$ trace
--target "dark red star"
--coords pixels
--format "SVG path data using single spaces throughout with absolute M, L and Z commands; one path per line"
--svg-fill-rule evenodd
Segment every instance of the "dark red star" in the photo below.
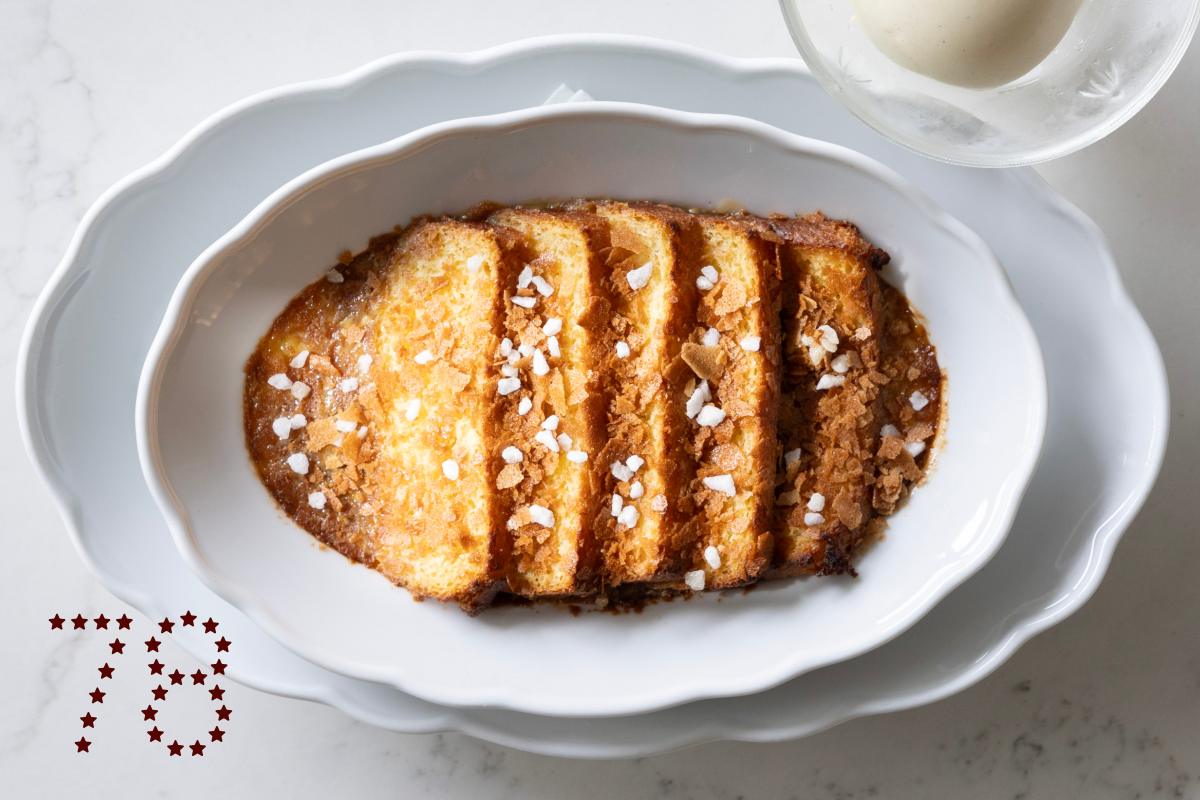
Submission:
M 97 629 L 107 629 L 107 625 L 110 620 L 105 618 L 102 613 L 99 617 L 94 620 Z
M 75 743 L 77 747 L 77 752 L 89 752 L 88 748 L 91 743 L 87 740 L 81 737 L 81 739 Z
M 119 629 L 130 629 L 130 625 L 133 620 L 124 614 L 116 620 L 119 625 Z
M 173 631 L 174 623 L 170 622 L 169 618 L 165 618 L 161 623 L 158 623 L 160 627 L 160 632 L 165 633 L 170 633 Z
M 223 704 L 222 708 L 217 710 L 218 719 L 224 721 L 228 721 L 232 712 L 227 708 Z
M 156 718 L 157 710 L 152 707 L 153 706 L 148 705 L 146 709 L 142 710 L 141 712 L 144 716 L 144 721 L 149 720 L 153 721 Z
M 123 654 L 123 650 L 124 644 L 118 640 L 110 643 L 111 653 L 114 654 Z
M 71 620 L 74 625 L 74 629 L 84 629 L 86 625 L 86 619 L 81 616 L 83 615 L 77 615 L 77 617 Z
M 106 663 L 103 667 L 98 668 L 102 679 L 112 679 L 112 674 L 115 668 L 111 667 Z
M 63 629 L 63 623 L 66 621 L 57 614 L 54 617 L 49 619 L 53 629 Z
M 83 723 L 83 727 L 88 728 L 94 728 L 94 722 L 98 719 L 89 713 L 84 716 L 80 718 Z
M 229 646 L 232 643 L 228 641 L 223 637 L 216 642 L 217 648 L 219 652 L 228 652 Z
M 147 666 L 150 668 L 152 674 L 157 675 L 161 675 L 163 669 L 165 665 L 161 664 L 156 658 L 155 661 Z
M 171 684 L 173 685 L 177 684 L 182 685 L 182 682 L 185 675 L 177 670 L 167 676 L 171 679 Z
M 203 756 L 203 752 L 206 746 L 201 744 L 198 740 L 192 745 L 188 747 L 192 750 L 192 756 Z
M 183 748 L 183 745 L 180 745 L 176 739 L 171 745 L 167 745 L 170 752 L 169 756 L 181 756 L 181 752 Z
M 202 623 L 204 627 L 206 633 L 215 633 L 217 627 L 219 623 L 216 622 L 210 617 L 207 622 Z
M 182 621 L 184 626 L 194 626 L 194 622 L 196 618 L 189 610 L 185 614 L 180 617 Z
M 152 651 L 154 652 L 158 652 L 160 643 L 153 636 L 151 639 L 145 642 L 146 647 L 148 652 Z
M 103 698 L 106 693 L 102 692 L 97 688 L 92 692 L 88 694 L 92 699 L 93 704 L 96 703 L 103 703 Z
M 213 700 L 218 700 L 223 699 L 224 690 L 217 685 L 211 690 L 209 692 Z
M 198 670 L 190 676 L 193 680 L 193 685 L 204 684 L 207 676 L 202 671 Z
M 210 665 L 212 669 L 214 675 L 218 674 L 223 675 L 225 674 L 225 668 L 226 666 L 219 658 L 218 661 Z
M 208 733 L 211 737 L 211 741 L 223 741 L 223 737 L 224 733 L 218 726 Z
M 157 688 L 152 690 L 152 693 L 156 701 L 161 701 L 165 700 L 168 690 L 164 689 L 160 684 Z
M 163 732 L 161 731 L 155 726 L 151 731 L 147 731 L 151 742 L 161 742 L 161 737 Z

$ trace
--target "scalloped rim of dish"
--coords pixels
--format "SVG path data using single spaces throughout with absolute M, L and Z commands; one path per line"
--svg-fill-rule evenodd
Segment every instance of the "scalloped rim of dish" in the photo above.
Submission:
M 870 112 L 844 93 L 834 79 L 818 62 L 815 67 L 808 63 L 807 55 L 818 51 L 793 6 L 795 0 L 778 0 L 787 28 L 801 57 L 808 64 L 810 72 L 830 96 L 870 128 L 893 144 L 932 159 L 956 165 L 983 168 L 1000 168 L 1026 166 L 1062 157 L 1099 141 L 1120 127 L 1140 111 L 1157 93 L 1174 72 L 1189 46 L 1200 21 L 1200 0 L 1196 0 L 1184 27 L 1186 32 L 1175 44 L 1172 52 L 1151 81 L 1144 86 L 1136 100 L 1120 112 L 1094 128 L 1057 144 L 1002 158 L 957 158 L 947 154 L 924 150 L 911 141 L 896 135 L 880 116 Z
M 1037 339 L 997 258 L 983 240 L 892 169 L 848 148 L 802 137 L 754 120 L 726 115 L 698 114 L 630 103 L 594 102 L 556 105 L 438 123 L 387 142 L 336 158 L 316 167 L 281 187 L 196 259 L 179 282 L 146 359 L 137 393 L 136 433 L 143 474 L 185 561 L 209 588 L 236 607 L 287 648 L 319 666 L 353 678 L 385 684 L 441 705 L 500 708 L 557 716 L 609 716 L 643 713 L 701 699 L 749 694 L 775 686 L 812 669 L 845 660 L 880 645 L 906 630 L 993 557 L 1008 533 L 1044 446 L 1048 412 L 1045 366 Z M 171 487 L 158 450 L 157 407 L 160 384 L 168 362 L 185 329 L 192 300 L 215 263 L 256 236 L 284 206 L 323 183 L 384 161 L 394 161 L 447 138 L 476 134 L 500 135 L 523 127 L 565 117 L 649 121 L 685 131 L 727 131 L 759 139 L 782 150 L 813 155 L 841 163 L 883 183 L 911 202 L 928 220 L 971 250 L 995 287 L 997 300 L 1018 322 L 1013 341 L 1032 371 L 1032 428 L 1026 448 L 1013 472 L 1012 494 L 993 498 L 1001 505 L 979 533 L 979 551 L 955 560 L 938 571 L 937 586 L 909 609 L 881 636 L 850 643 L 817 661 L 800 653 L 733 678 L 726 674 L 716 679 L 703 675 L 616 701 L 571 702 L 504 685 L 447 688 L 426 686 L 401 664 L 371 665 L 353 661 L 328 650 L 284 624 L 252 590 L 227 580 L 200 553 L 187 512 Z

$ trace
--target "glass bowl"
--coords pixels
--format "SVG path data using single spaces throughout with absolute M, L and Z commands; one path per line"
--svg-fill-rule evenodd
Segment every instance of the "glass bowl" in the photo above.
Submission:
M 992 89 L 969 89 L 946 84 L 900 67 L 880 52 L 855 20 L 850 0 L 779 0 L 793 39 L 815 77 L 835 99 L 884 137 L 914 151 L 942 161 L 969 166 L 1000 167 L 1023 165 L 1055 158 L 1091 144 L 1117 128 L 1141 109 L 1166 81 L 1184 54 L 1200 19 L 1200 0 L 1084 0 L 1061 42 L 1036 68 L 1016 80 Z

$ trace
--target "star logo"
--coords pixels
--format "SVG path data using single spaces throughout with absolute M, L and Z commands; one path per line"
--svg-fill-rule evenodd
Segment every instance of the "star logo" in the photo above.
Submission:
M 165 665 L 161 664 L 157 659 L 152 663 L 147 666 L 150 668 L 151 674 L 156 675 L 161 675 L 163 669 Z
M 74 629 L 85 629 L 86 623 L 87 620 L 80 615 L 77 615 L 77 617 L 71 620 L 74 625 Z
M 183 679 L 186 676 L 177 669 L 172 673 L 167 676 L 171 679 L 171 684 L 173 685 L 177 684 L 182 685 Z
M 182 754 L 183 745 L 180 745 L 176 739 L 171 745 L 167 745 L 170 752 L 170 756 L 181 756 Z
M 98 688 L 89 694 L 92 699 L 92 704 L 99 703 L 103 704 L 103 698 L 106 693 L 102 692 Z
M 146 709 L 142 710 L 143 716 L 144 717 L 143 721 L 154 721 L 156 718 L 157 710 L 152 707 L 153 706 L 148 705 Z
M 188 611 L 180 617 L 184 626 L 194 626 L 194 622 L 197 617 Z
M 218 623 L 216 622 L 210 617 L 206 622 L 202 623 L 206 633 L 210 634 L 215 633 Z
M 193 685 L 204 684 L 206 678 L 206 674 L 199 670 L 189 676 L 193 679 Z
M 98 668 L 102 679 L 111 679 L 113 672 L 115 668 L 111 667 L 106 663 L 103 667 Z
M 77 746 L 77 752 L 89 752 L 88 749 L 91 743 L 87 739 L 81 737 L 81 739 L 74 744 Z
M 210 695 L 214 701 L 223 699 L 224 690 L 222 690 L 217 684 L 213 689 L 209 690 Z
M 226 666 L 219 658 L 216 662 L 210 665 L 212 669 L 214 675 L 224 675 Z
M 165 618 L 159 625 L 161 633 L 172 633 L 173 631 L 174 623 L 170 622 L 169 618 Z
M 52 629 L 63 629 L 63 623 L 66 621 L 57 614 L 54 617 L 49 619 L 50 624 L 51 622 Z
M 228 641 L 223 637 L 215 643 L 219 652 L 228 652 L 229 646 L 232 643 Z
M 160 684 L 156 689 L 152 690 L 152 695 L 156 701 L 165 701 L 168 690 L 163 688 Z
M 162 732 L 155 726 L 151 731 L 147 731 L 151 742 L 161 742 Z
M 223 742 L 223 736 L 225 732 L 221 730 L 218 726 L 208 733 L 211 737 L 211 741 L 219 741 Z
M 148 652 L 158 652 L 159 646 L 161 643 L 157 641 L 153 636 L 152 638 L 144 643 L 146 647 Z
M 224 706 L 216 711 L 219 720 L 224 721 L 229 721 L 232 711 Z
M 85 728 L 94 728 L 94 723 L 98 719 L 89 713 L 84 716 L 80 718 Z
M 130 629 L 130 625 L 133 620 L 124 614 L 116 620 L 118 623 L 120 629 Z
M 113 642 L 109 645 L 111 649 L 111 654 L 123 654 L 123 650 L 124 644 L 118 639 Z
M 203 756 L 203 752 L 206 746 L 201 744 L 198 740 L 193 744 L 189 746 L 192 752 L 192 756 Z
M 102 614 L 97 618 L 95 618 L 94 622 L 97 629 L 107 629 L 107 625 L 110 620 L 106 618 Z

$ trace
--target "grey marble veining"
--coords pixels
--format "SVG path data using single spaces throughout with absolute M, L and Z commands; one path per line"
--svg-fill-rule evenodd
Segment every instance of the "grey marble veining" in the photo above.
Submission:
M 159 155 L 205 116 L 250 93 L 279 84 L 332 75 L 393 51 L 417 48 L 467 50 L 543 33 L 612 31 L 674 38 L 735 56 L 794 54 L 774 2 L 614 2 L 589 7 L 525 0 L 486 4 L 461 0 L 429 4 L 350 0 L 335 7 L 309 2 L 110 3 L 9 1 L 0 24 L 0 438 L 0 497 L 6 510 L 0 580 L 0 768 L 6 797 L 231 797 L 748 798 L 1068 798 L 1200 797 L 1200 584 L 1194 578 L 1200 543 L 1191 503 L 1200 466 L 1200 315 L 1194 311 L 1200 291 L 1200 52 L 1194 49 L 1160 95 L 1128 125 L 1096 146 L 1040 168 L 1050 182 L 1097 221 L 1111 240 L 1131 293 L 1160 341 L 1172 383 L 1172 434 L 1160 482 L 1125 538 L 1097 595 L 1074 617 L 1029 643 L 992 676 L 958 695 L 922 709 L 853 721 L 802 741 L 764 745 L 721 743 L 652 758 L 614 762 L 569 761 L 530 755 L 457 735 L 417 736 L 377 731 L 328 708 L 228 685 L 228 703 L 235 711 L 226 743 L 197 758 L 169 759 L 146 745 L 141 721 L 103 714 L 94 752 L 75 754 L 80 722 L 106 651 L 98 636 L 47 630 L 50 616 L 131 616 L 140 635 L 153 624 L 109 595 L 88 575 L 26 457 L 15 422 L 13 380 L 17 343 L 30 309 L 88 206 L 114 181 Z M 112 681 L 109 708 L 143 703 L 141 683 Z M 183 704 L 171 724 L 192 731 L 209 722 L 198 707 Z M 163 657 L 189 673 L 198 663 L 168 643 Z

